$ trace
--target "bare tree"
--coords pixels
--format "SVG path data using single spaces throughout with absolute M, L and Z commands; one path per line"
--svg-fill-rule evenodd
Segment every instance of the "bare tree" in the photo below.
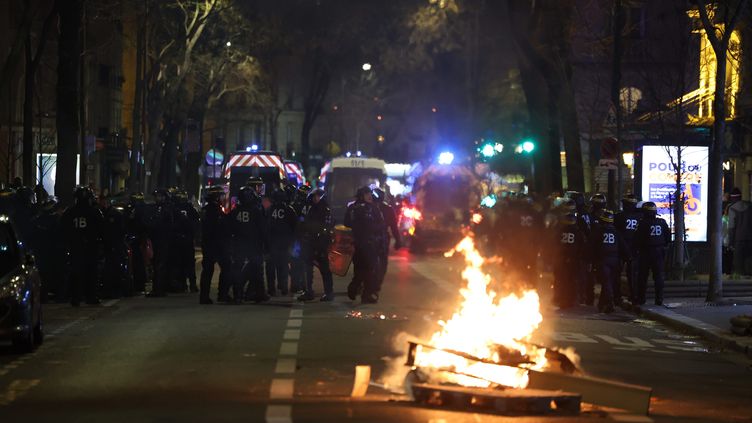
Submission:
M 709 232 L 711 255 L 711 266 L 708 290 L 706 297 L 706 301 L 717 301 L 723 298 L 722 261 L 722 241 L 723 237 L 722 224 L 723 168 L 724 153 L 723 148 L 725 133 L 725 121 L 727 114 L 726 84 L 727 72 L 727 59 L 729 51 L 729 42 L 739 19 L 747 5 L 747 0 L 733 0 L 719 1 L 714 4 L 706 0 L 698 0 L 699 15 L 706 35 L 715 55 L 716 61 L 715 89 L 713 103 L 713 117 L 712 140 L 709 153 Z

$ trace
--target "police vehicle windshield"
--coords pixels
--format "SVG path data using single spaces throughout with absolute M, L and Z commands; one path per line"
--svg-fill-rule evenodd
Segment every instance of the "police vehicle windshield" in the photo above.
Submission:
M 383 171 L 376 169 L 352 168 L 335 168 L 330 175 L 327 176 L 327 189 L 328 201 L 330 205 L 338 206 L 342 206 L 353 200 L 353 197 L 358 188 L 374 184 L 383 177 Z

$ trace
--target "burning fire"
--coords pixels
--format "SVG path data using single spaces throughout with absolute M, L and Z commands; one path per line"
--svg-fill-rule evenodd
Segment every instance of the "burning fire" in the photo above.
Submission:
M 531 337 L 542 321 L 538 292 L 534 290 L 526 290 L 519 296 L 515 294 L 501 296 L 489 288 L 492 278 L 481 269 L 486 261 L 475 247 L 472 237 L 466 236 L 446 257 L 460 252 L 465 256 L 466 267 L 461 274 L 467 285 L 459 292 L 465 299 L 449 321 L 438 321 L 441 329 L 433 334 L 428 344 L 433 348 L 419 348 L 415 363 L 420 368 L 430 368 L 440 370 L 441 382 L 455 383 L 466 386 L 487 387 L 494 383 L 508 387 L 523 388 L 528 385 L 528 369 L 543 369 L 546 365 L 545 348 L 539 348 L 530 344 Z M 482 361 L 466 358 L 471 356 Z M 498 365 L 505 362 L 509 365 Z

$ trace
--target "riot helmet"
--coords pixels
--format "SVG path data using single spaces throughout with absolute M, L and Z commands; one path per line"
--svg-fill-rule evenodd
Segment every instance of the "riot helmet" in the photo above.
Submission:
M 373 194 L 372 189 L 368 186 L 362 186 L 364 187 L 359 188 L 356 193 L 356 198 L 361 201 L 364 201 L 369 202 L 373 200 Z
M 131 205 L 142 204 L 144 203 L 144 196 L 143 192 L 134 192 L 129 195 L 129 200 Z
M 36 196 L 34 192 L 30 187 L 22 186 L 16 190 L 16 196 L 18 200 L 19 204 L 23 205 L 28 207 L 35 203 Z
M 285 190 L 279 189 L 280 190 L 276 190 L 273 192 L 271 197 L 274 202 L 282 203 L 287 201 L 288 196 Z
M 590 202 L 592 205 L 594 209 L 600 209 L 605 207 L 607 201 L 605 195 L 601 193 L 596 193 L 590 198 Z
M 221 204 L 222 200 L 225 195 L 224 189 L 219 186 L 210 186 L 205 188 L 205 193 L 206 191 L 205 198 L 208 203 L 217 204 Z
M 162 205 L 169 203 L 170 197 L 170 190 L 159 188 L 161 189 L 156 189 L 153 193 L 155 200 L 157 204 Z
M 78 186 L 74 192 L 74 196 L 76 205 L 91 205 L 93 200 L 93 194 L 89 188 L 85 186 Z
M 655 217 L 657 213 L 657 207 L 655 203 L 649 201 L 642 204 L 641 210 L 644 212 L 646 216 L 651 217 Z
M 258 195 L 253 187 L 247 185 L 240 188 L 238 195 L 238 204 L 242 206 L 249 205 L 253 204 L 258 199 Z
M 632 194 L 628 194 L 623 197 L 622 202 L 622 208 L 626 211 L 630 211 L 635 209 L 638 201 L 636 197 Z

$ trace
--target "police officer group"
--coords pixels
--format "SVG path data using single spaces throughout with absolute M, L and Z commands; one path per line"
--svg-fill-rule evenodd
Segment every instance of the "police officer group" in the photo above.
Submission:
M 606 197 L 602 194 L 594 194 L 588 202 L 580 192 L 568 192 L 562 197 L 553 197 L 548 201 L 535 201 L 532 196 L 518 195 L 506 197 L 492 208 L 479 210 L 474 230 L 476 237 L 480 236 L 480 248 L 486 248 L 485 254 L 499 254 L 508 273 L 535 288 L 535 281 L 539 278 L 537 262 L 539 256 L 552 266 L 554 280 L 554 303 L 562 309 L 578 305 L 595 305 L 595 285 L 600 283 L 601 291 L 597 305 L 600 312 L 611 313 L 616 306 L 624 305 L 624 295 L 632 305 L 645 305 L 648 276 L 652 274 L 655 284 L 655 304 L 662 305 L 664 280 L 663 267 L 667 247 L 671 240 L 671 232 L 664 220 L 657 216 L 656 203 L 645 202 L 638 208 L 638 200 L 629 194 L 622 199 L 622 210 L 616 213 L 606 207 Z M 621 290 L 621 274 L 626 271 L 628 293 Z
M 626 295 L 632 305 L 645 305 L 648 275 L 652 274 L 655 286 L 655 305 L 663 305 L 664 263 L 667 247 L 671 240 L 671 232 L 665 221 L 657 215 L 656 203 L 644 201 L 638 209 L 638 201 L 634 196 L 628 195 L 622 199 L 622 210 L 616 213 L 606 208 L 606 197 L 602 194 L 593 195 L 588 206 L 582 193 L 569 192 L 565 201 L 559 205 L 554 226 L 553 254 L 554 270 L 554 301 L 560 308 L 568 308 L 577 304 L 594 305 L 594 286 L 596 282 L 602 287 L 597 306 L 600 312 L 609 313 L 625 302 L 621 288 L 621 274 L 625 272 L 629 291 Z

